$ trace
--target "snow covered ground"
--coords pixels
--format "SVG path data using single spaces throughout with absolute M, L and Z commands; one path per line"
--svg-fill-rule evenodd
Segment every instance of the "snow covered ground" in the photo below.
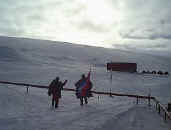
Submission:
M 142 54 L 137 54 L 133 52 L 129 52 L 117 50 L 92 47 L 87 46 L 75 45 L 67 43 L 63 44 L 49 41 L 0 37 L 0 80 L 8 81 L 21 82 L 44 85 L 48 85 L 56 76 L 60 76 L 62 80 L 68 79 L 67 88 L 74 88 L 74 84 L 80 77 L 82 73 L 88 73 L 90 66 L 92 67 L 92 73 L 91 78 L 93 82 L 94 86 L 93 90 L 102 91 L 109 91 L 110 89 L 114 92 L 122 93 L 148 95 L 150 92 L 152 96 L 156 96 L 165 106 L 171 99 L 171 80 L 170 76 L 139 75 L 127 73 L 113 72 L 113 80 L 111 84 L 110 79 L 110 75 L 106 70 L 105 66 L 106 62 L 111 61 L 136 62 L 138 65 L 138 71 L 145 70 L 161 70 L 171 72 L 171 61 L 169 57 L 165 57 Z M 168 124 L 164 123 L 163 118 L 159 116 L 153 107 L 148 108 L 146 102 L 142 100 L 140 105 L 136 105 L 136 100 L 131 98 L 119 97 L 113 97 L 94 95 L 94 97 L 89 99 L 89 104 L 82 107 L 80 107 L 79 102 L 74 93 L 63 91 L 59 107 L 56 111 L 50 107 L 50 97 L 47 96 L 47 89 L 30 88 L 28 95 L 25 88 L 11 85 L 4 85 L 0 84 L 0 128 L 3 130 L 16 130 L 20 129 L 27 130 L 52 130 L 56 129 L 67 130 L 93 130 L 97 129 L 102 130 L 114 129 L 115 130 L 149 130 L 153 129 L 160 130 L 167 130 L 171 127 Z

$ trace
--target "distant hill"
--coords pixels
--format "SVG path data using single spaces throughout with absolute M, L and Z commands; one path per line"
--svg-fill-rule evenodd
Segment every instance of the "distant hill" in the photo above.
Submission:
M 58 42 L 46 40 L 30 39 L 26 38 L 4 37 L 0 36 L 0 56 L 1 60 L 16 61 L 24 61 L 24 60 L 32 62 L 30 63 L 41 64 L 47 64 L 52 65 L 61 64 L 65 63 L 65 65 L 80 64 L 88 65 L 93 64 L 99 67 L 105 67 L 106 63 L 110 61 L 119 62 L 134 62 L 138 64 L 138 70 L 148 69 L 151 70 L 157 70 L 161 69 L 162 70 L 169 71 L 169 67 L 171 64 L 171 59 L 166 57 L 149 55 L 147 54 L 138 53 L 134 52 L 126 51 L 115 49 L 110 49 L 99 47 L 95 47 L 84 45 L 73 44 L 64 42 Z

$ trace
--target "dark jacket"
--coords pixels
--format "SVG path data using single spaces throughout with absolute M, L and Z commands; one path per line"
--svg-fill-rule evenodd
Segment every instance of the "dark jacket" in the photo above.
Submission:
M 66 80 L 63 84 L 61 81 L 54 80 L 50 83 L 49 87 L 48 92 L 49 97 L 52 93 L 53 98 L 61 98 L 61 90 L 62 90 L 64 85 L 65 85 L 67 81 Z

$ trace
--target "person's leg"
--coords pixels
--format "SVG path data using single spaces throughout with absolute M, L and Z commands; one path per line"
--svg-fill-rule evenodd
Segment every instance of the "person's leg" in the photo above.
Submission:
M 52 98 L 52 107 L 54 107 L 55 101 L 53 97 Z
M 80 105 L 83 106 L 83 97 L 80 97 Z
M 85 104 L 89 104 L 88 103 L 87 97 L 84 97 L 85 103 Z
M 55 103 L 55 108 L 58 108 L 59 98 L 56 98 Z

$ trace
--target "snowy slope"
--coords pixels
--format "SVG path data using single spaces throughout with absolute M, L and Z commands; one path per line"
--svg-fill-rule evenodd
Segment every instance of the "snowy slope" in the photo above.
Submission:
M 169 58 L 136 53 L 110 49 L 100 48 L 63 43 L 47 41 L 18 38 L 12 38 L 0 37 L 0 80 L 5 80 L 9 81 L 22 82 L 36 84 L 48 85 L 52 79 L 58 75 L 61 77 L 61 80 L 68 79 L 67 88 L 74 88 L 74 83 L 79 79 L 81 74 L 88 72 L 91 64 L 92 70 L 91 78 L 94 84 L 94 90 L 101 91 L 109 91 L 110 89 L 115 92 L 123 93 L 148 95 L 150 91 L 152 96 L 156 96 L 161 101 L 165 104 L 171 99 L 170 90 L 171 90 L 170 85 L 171 83 L 170 76 L 163 76 L 141 75 L 125 73 L 113 72 L 113 80 L 111 84 L 110 79 L 110 74 L 106 72 L 105 64 L 109 61 L 117 61 L 134 62 L 138 63 L 138 70 L 148 69 L 151 70 L 162 70 L 171 72 L 170 66 L 171 62 Z M 143 104 L 143 107 L 135 105 L 135 99 L 132 99 L 120 97 L 109 98 L 108 96 L 102 96 L 94 95 L 95 97 L 90 99 L 90 103 L 82 108 L 79 106 L 79 102 L 73 92 L 63 92 L 63 97 L 61 100 L 60 105 L 58 110 L 52 110 L 50 107 L 50 97 L 47 96 L 47 90 L 41 89 L 31 88 L 29 94 L 26 94 L 26 88 L 6 85 L 0 85 L 0 112 L 2 113 L 0 117 L 0 125 L 3 130 L 34 129 L 39 130 L 46 129 L 51 130 L 60 128 L 61 129 L 77 130 L 98 129 L 109 129 L 109 127 L 116 129 L 137 129 L 150 129 L 154 128 L 161 129 L 168 129 L 167 125 L 162 123 L 161 118 L 152 110 L 147 109 Z M 112 122 L 117 122 L 114 127 Z M 151 119 L 152 124 L 148 124 Z M 119 123 L 124 121 L 124 125 Z M 144 101 L 140 101 L 144 104 Z M 143 113 L 147 113 L 144 116 Z
M 106 129 L 108 130 L 112 128 L 112 129 L 117 130 L 153 130 L 151 129 L 160 130 L 168 130 L 168 126 L 164 123 L 162 119 L 159 119 L 158 114 L 152 109 L 147 108 L 149 107 L 140 106 L 136 106 L 129 109 L 128 110 L 128 111 L 123 112 L 117 115 L 111 119 L 105 124 L 103 125 L 101 129 L 103 130 Z
M 81 108 L 78 101 L 73 94 L 68 92 L 64 92 L 58 109 L 56 110 L 50 108 L 50 104 L 48 103 L 50 99 L 47 94 L 44 90 L 35 89 L 31 89 L 29 94 L 26 94 L 26 90 L 22 87 L 20 90 L 16 87 L 12 86 L 4 87 L 6 88 L 1 88 L 0 96 L 2 101 L 0 105 L 2 106 L 0 110 L 1 112 L 0 125 L 2 130 L 19 130 L 17 129 L 26 130 L 31 130 L 29 129 L 38 130 L 53 130 L 57 129 L 64 130 L 94 130 L 98 129 L 101 130 L 109 130 L 111 129 L 116 130 L 120 129 L 125 130 L 150 130 L 155 128 L 157 130 L 170 130 L 168 124 L 164 123 L 163 118 L 161 118 L 153 108 L 148 108 L 143 102 L 141 106 L 135 104 L 134 100 L 129 100 L 126 98 L 120 98 L 116 97 L 114 98 L 104 97 L 100 97 L 100 99 L 96 96 L 89 101 L 89 104 Z

